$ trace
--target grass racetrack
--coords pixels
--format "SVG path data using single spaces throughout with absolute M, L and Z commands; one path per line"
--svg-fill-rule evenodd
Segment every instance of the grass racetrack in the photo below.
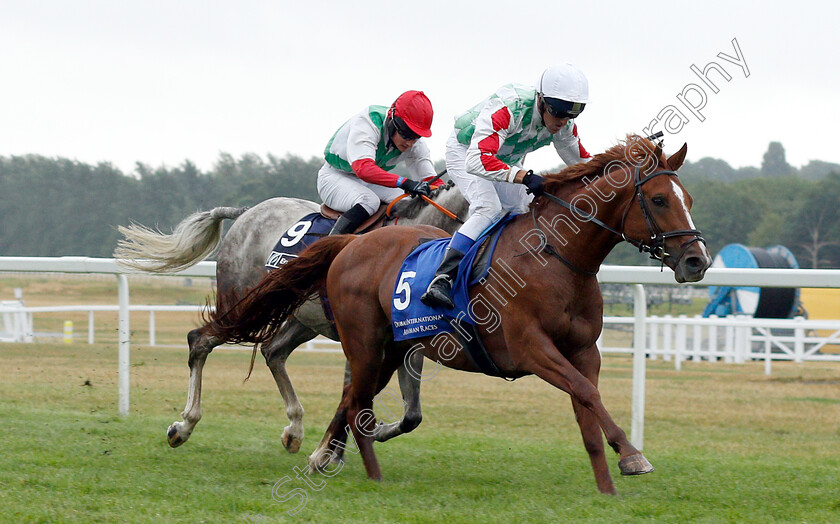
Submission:
M 380 484 L 366 480 L 360 457 L 347 450 L 348 463 L 334 477 L 305 476 L 307 455 L 315 448 L 338 403 L 344 363 L 341 354 L 293 353 L 288 369 L 305 409 L 306 438 L 299 454 L 288 454 L 278 440 L 287 421 L 281 398 L 259 355 L 252 379 L 244 384 L 250 352 L 218 349 L 209 357 L 204 376 L 203 417 L 189 441 L 175 450 L 166 445 L 165 431 L 184 407 L 188 378 L 187 347 L 148 347 L 142 334 L 132 344 L 131 415 L 117 416 L 117 351 L 112 323 L 97 320 L 97 344 L 88 345 L 84 336 L 68 346 L 46 338 L 32 344 L 0 344 L 0 522 L 11 522 L 599 522 L 840 522 L 840 369 L 831 364 L 773 363 L 773 377 L 763 375 L 763 363 L 734 364 L 686 362 L 678 373 L 671 363 L 649 362 L 644 453 L 657 470 L 642 477 L 620 477 L 615 454 L 607 452 L 619 496 L 599 496 L 567 395 L 530 376 L 510 384 L 498 379 L 444 370 L 433 376 L 434 366 L 427 360 L 423 394 L 423 423 L 412 433 L 375 446 L 385 479 Z M 631 359 L 606 355 L 601 376 L 603 402 L 629 435 L 630 427 Z M 158 339 L 183 339 L 195 318 L 171 324 L 159 313 Z M 376 407 L 382 419 L 394 420 L 402 408 L 394 397 L 385 395 Z M 145 329 L 145 315 L 132 318 L 132 328 Z

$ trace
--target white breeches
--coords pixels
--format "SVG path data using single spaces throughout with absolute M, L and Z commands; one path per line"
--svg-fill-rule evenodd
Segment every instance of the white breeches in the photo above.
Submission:
M 354 174 L 339 170 L 325 163 L 319 171 L 317 179 L 317 189 L 320 197 L 325 204 L 336 211 L 345 212 L 357 204 L 361 204 L 370 214 L 374 213 L 379 207 L 381 202 L 388 203 L 405 192 L 401 189 L 382 186 L 363 181 Z
M 470 204 L 468 220 L 457 230 L 474 241 L 488 227 L 495 221 L 503 216 L 505 212 L 522 213 L 526 212 L 533 197 L 525 192 L 525 185 L 491 181 L 468 173 L 465 168 L 466 154 L 468 146 L 458 143 L 456 132 L 452 132 L 446 144 L 446 167 L 448 175 L 455 183 Z

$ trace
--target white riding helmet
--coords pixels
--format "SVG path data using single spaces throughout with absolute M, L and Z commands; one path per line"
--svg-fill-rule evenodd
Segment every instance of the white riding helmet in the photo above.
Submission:
M 565 64 L 548 67 L 542 74 L 537 84 L 537 90 L 545 103 L 546 108 L 553 116 L 575 118 L 583 111 L 585 105 L 589 100 L 588 80 L 582 71 L 572 64 L 566 63 Z

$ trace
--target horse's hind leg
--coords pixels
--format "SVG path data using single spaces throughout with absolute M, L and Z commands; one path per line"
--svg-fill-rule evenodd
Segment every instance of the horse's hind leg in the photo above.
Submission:
M 401 434 L 410 432 L 416 428 L 422 420 L 420 401 L 420 393 L 422 366 L 424 357 L 422 351 L 410 351 L 407 355 L 405 360 L 398 369 L 398 376 L 404 407 L 404 412 L 401 420 L 387 424 L 381 422 L 376 426 L 375 440 L 381 442 L 386 441 Z
M 261 351 L 274 378 L 286 407 L 286 413 L 290 421 L 289 425 L 284 428 L 281 438 L 282 445 L 289 453 L 295 453 L 299 451 L 304 435 L 302 420 L 304 412 L 286 370 L 285 364 L 288 357 L 298 346 L 314 338 L 318 334 L 302 324 L 293 317 L 291 317 L 271 342 L 261 347 Z
M 419 383 L 421 370 L 419 366 L 411 368 L 415 375 L 411 375 L 405 369 L 404 360 L 401 353 L 394 350 L 387 352 L 380 370 L 375 392 L 376 396 L 387 386 L 395 370 L 399 368 L 400 373 L 405 372 L 408 380 L 416 377 L 416 389 L 409 391 L 408 387 L 403 385 L 403 377 L 399 376 L 403 397 L 414 397 L 408 399 L 402 420 L 392 424 L 384 425 L 380 423 L 374 427 L 374 437 L 377 442 L 381 427 L 396 427 L 396 432 L 388 438 L 410 431 L 419 423 L 420 414 L 419 409 Z M 330 450 L 332 454 L 330 456 L 331 461 L 342 460 L 346 446 L 348 425 L 336 431 L 329 440 L 322 440 L 315 452 L 311 455 L 310 464 L 315 463 L 313 459 Z M 349 388 L 351 376 L 349 360 L 345 368 L 345 391 Z M 410 429 L 402 430 L 398 427 L 406 420 L 410 420 Z M 422 366 L 422 352 L 414 352 L 420 356 L 420 366 Z M 314 470 L 318 468 L 314 466 L 310 467 Z M 329 461 L 323 460 L 325 464 Z
M 221 341 L 204 333 L 202 328 L 197 328 L 188 333 L 190 376 L 187 403 L 181 414 L 183 421 L 177 421 L 170 425 L 167 431 L 168 444 L 172 447 L 178 447 L 188 440 L 196 425 L 201 418 L 201 408 L 200 404 L 203 367 L 207 357 L 214 348 L 219 345 Z
M 377 345 L 376 330 L 370 330 L 371 337 L 345 337 L 351 340 L 345 344 L 345 352 L 350 358 L 352 376 L 347 407 L 347 417 L 348 427 L 352 432 L 362 456 L 368 477 L 374 480 L 382 480 L 381 471 L 373 449 L 373 445 L 376 426 L 373 408 L 373 399 L 388 383 L 394 372 L 403 362 L 404 352 L 397 351 L 392 344 L 383 348 Z M 382 350 L 386 351 L 383 359 Z
M 345 385 L 343 389 L 342 398 L 335 414 L 319 444 L 308 458 L 308 462 L 310 471 L 317 471 L 324 472 L 331 463 L 337 463 L 342 461 L 347 435 L 347 421 L 346 419 L 349 385 Z
M 329 464 L 343 459 L 348 430 L 352 433 L 363 459 L 368 477 L 376 480 L 381 480 L 381 473 L 373 449 L 373 437 L 376 431 L 375 416 L 373 410 L 373 399 L 388 383 L 394 372 L 402 362 L 403 355 L 396 351 L 387 351 L 384 359 L 376 355 L 377 350 L 361 355 L 353 345 L 345 343 L 345 354 L 359 355 L 350 362 L 352 373 L 351 384 L 345 386 L 341 402 L 334 418 L 317 449 L 309 457 L 310 470 L 323 471 Z

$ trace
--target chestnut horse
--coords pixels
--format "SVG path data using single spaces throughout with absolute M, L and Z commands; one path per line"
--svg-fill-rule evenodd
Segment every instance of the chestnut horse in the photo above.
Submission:
M 494 288 L 484 282 L 470 287 L 471 306 L 479 300 L 494 313 L 475 318 L 477 331 L 494 366 L 508 379 L 534 374 L 569 394 L 600 492 L 616 493 L 607 465 L 601 432 L 618 456 L 622 475 L 641 475 L 654 469 L 645 457 L 634 447 L 603 405 L 597 387 L 601 360 L 596 341 L 602 328 L 603 303 L 595 273 L 611 249 L 624 239 L 672 268 L 677 282 L 700 281 L 712 260 L 689 214 L 692 200 L 675 175 L 685 158 L 686 146 L 667 159 L 651 141 L 632 135 L 626 141 L 589 161 L 546 176 L 545 193 L 534 199 L 529 213 L 515 217 L 500 234 L 491 261 L 491 274 L 508 276 L 497 281 Z M 395 370 L 416 350 L 447 367 L 478 373 L 479 369 L 452 332 L 395 343 L 391 323 L 391 311 L 394 289 L 404 258 L 425 239 L 446 237 L 443 231 L 427 226 L 382 229 L 359 237 L 339 236 L 321 239 L 280 271 L 271 272 L 228 313 L 213 313 L 207 326 L 213 335 L 227 341 L 258 342 L 269 341 L 288 315 L 325 284 L 352 377 L 322 442 L 309 458 L 310 468 L 321 469 L 340 459 L 349 430 L 354 435 L 370 479 L 382 478 L 373 447 L 375 420 L 372 410 L 374 396 L 387 385 Z M 497 299 L 491 308 L 488 295 Z

